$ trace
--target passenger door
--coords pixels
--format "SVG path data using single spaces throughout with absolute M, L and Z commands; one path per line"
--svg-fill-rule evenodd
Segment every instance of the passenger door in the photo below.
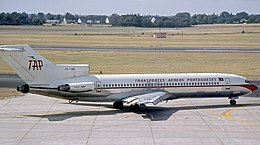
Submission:
M 101 92 L 102 89 L 102 85 L 100 81 L 96 81 L 96 92 Z
M 229 78 L 225 78 L 225 89 L 228 90 L 230 89 L 230 85 L 231 83 Z

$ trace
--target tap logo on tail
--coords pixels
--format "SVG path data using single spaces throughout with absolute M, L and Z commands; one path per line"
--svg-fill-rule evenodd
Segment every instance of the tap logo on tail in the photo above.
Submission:
M 43 65 L 43 61 L 41 60 L 29 60 L 29 70 L 42 70 Z

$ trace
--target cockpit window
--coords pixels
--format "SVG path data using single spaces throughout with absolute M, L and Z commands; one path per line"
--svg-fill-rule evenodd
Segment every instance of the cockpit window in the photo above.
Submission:
M 245 80 L 246 83 L 250 84 L 252 83 L 248 80 Z

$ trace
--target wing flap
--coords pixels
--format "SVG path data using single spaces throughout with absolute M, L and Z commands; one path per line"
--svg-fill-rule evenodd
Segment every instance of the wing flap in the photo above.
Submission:
M 163 101 L 163 100 L 168 98 L 168 93 L 166 92 L 151 92 L 153 93 L 148 93 L 140 95 L 133 96 L 123 99 L 122 101 L 128 104 L 145 104 L 152 103 L 153 105 L 157 105 L 159 103 Z

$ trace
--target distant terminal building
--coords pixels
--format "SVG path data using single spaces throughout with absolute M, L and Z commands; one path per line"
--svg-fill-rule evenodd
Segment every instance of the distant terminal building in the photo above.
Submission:
M 46 23 L 49 24 L 59 24 L 60 22 L 60 20 L 46 20 Z
M 155 32 L 157 33 L 153 33 L 153 37 L 156 38 L 166 38 L 166 33 L 164 32 Z
M 91 24 L 93 23 L 93 20 L 87 20 L 86 23 Z

